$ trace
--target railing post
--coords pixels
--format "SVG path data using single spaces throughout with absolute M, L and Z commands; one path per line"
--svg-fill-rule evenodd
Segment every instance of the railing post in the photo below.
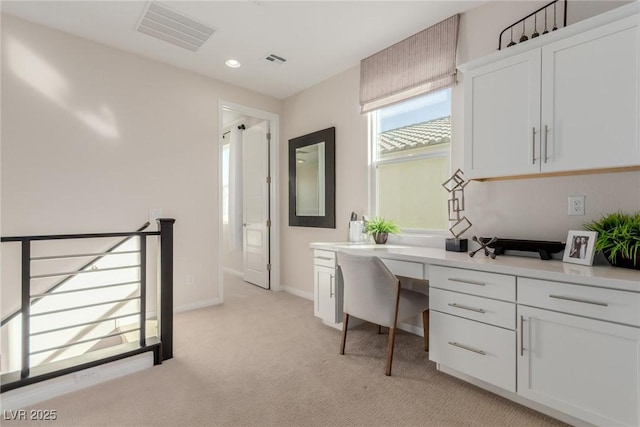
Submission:
M 168 218 L 159 218 L 157 221 L 160 233 L 159 268 L 159 284 L 160 288 L 158 293 L 159 301 L 158 305 L 159 309 L 159 320 L 160 337 L 162 352 L 162 360 L 166 360 L 172 358 L 173 348 L 173 245 L 173 226 L 176 219 Z
M 146 261 L 147 251 L 146 249 L 147 237 L 142 234 L 139 238 L 140 273 L 139 291 L 140 295 L 139 307 L 140 311 L 140 320 L 139 343 L 142 348 L 146 346 L 146 279 Z
M 30 357 L 30 309 L 31 305 L 30 296 L 30 281 L 31 277 L 30 268 L 31 257 L 30 252 L 30 245 L 31 241 L 27 238 L 22 240 L 21 245 L 22 245 L 21 262 L 22 266 L 21 287 L 21 303 L 22 325 L 22 344 L 21 367 L 21 378 L 25 379 L 29 377 L 30 368 L 29 363 Z

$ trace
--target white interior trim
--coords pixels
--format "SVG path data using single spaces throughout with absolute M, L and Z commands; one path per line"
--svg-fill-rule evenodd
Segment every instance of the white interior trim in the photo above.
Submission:
M 0 402 L 0 411 L 16 410 L 75 391 L 149 368 L 153 366 L 153 355 L 151 351 L 142 354 L 80 371 L 23 387 L 3 393 Z
M 313 301 L 314 297 L 313 292 L 308 292 L 300 290 L 299 289 L 287 286 L 282 286 L 281 285 L 280 290 L 291 294 L 305 299 Z
M 271 137 L 269 152 L 269 167 L 271 180 L 270 195 L 270 217 L 271 221 L 270 242 L 270 262 L 271 266 L 270 277 L 270 289 L 274 291 L 280 291 L 280 258 L 279 247 L 280 243 L 279 236 L 280 232 L 279 209 L 279 149 L 280 145 L 279 132 L 279 115 L 219 99 L 218 108 L 218 131 L 219 137 L 217 142 L 218 158 L 218 180 L 220 188 L 222 181 L 222 138 L 224 130 L 223 125 L 223 113 L 224 109 L 232 110 L 247 116 L 269 121 L 269 130 Z M 218 191 L 219 218 L 218 227 L 219 238 L 218 243 L 218 300 L 220 304 L 224 301 L 224 285 L 223 246 L 222 191 Z

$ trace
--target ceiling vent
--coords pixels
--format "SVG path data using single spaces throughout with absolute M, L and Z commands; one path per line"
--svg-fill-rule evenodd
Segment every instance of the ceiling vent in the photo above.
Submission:
M 284 58 L 280 56 L 273 54 L 268 54 L 264 59 L 269 62 L 271 63 L 280 65 L 285 63 L 287 60 Z
M 210 26 L 196 21 L 178 12 L 156 2 L 150 2 L 147 7 L 137 27 L 137 31 L 186 49 L 195 52 L 205 43 L 216 30 L 216 29 Z

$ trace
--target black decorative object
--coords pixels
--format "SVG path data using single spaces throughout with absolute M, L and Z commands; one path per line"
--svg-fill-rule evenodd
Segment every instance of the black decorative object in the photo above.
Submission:
M 476 250 L 469 253 L 469 256 L 472 257 L 478 252 L 484 250 L 484 255 L 489 257 L 495 259 L 497 255 L 496 253 L 489 250 L 490 246 L 489 245 L 497 241 L 497 236 L 490 239 L 486 239 L 481 237 L 479 238 L 473 235 L 472 240 L 480 244 L 480 248 Z
M 506 250 L 516 251 L 537 252 L 542 260 L 547 260 L 551 259 L 551 254 L 558 253 L 565 249 L 565 242 L 547 241 L 526 240 L 512 239 L 507 239 L 497 238 L 494 242 L 490 242 L 491 239 L 485 238 L 481 238 L 481 241 L 490 247 L 495 249 L 494 253 L 497 255 L 503 255 Z
M 454 237 L 446 240 L 445 248 L 447 251 L 460 252 L 466 252 L 468 249 L 468 240 L 458 238 L 473 225 L 465 216 L 461 216 L 461 212 L 465 209 L 464 200 L 464 188 L 470 182 L 464 180 L 462 171 L 459 168 L 449 179 L 441 185 L 450 193 L 450 198 L 448 202 L 449 221 L 456 221 L 450 226 L 449 230 Z
M 557 3 L 563 0 L 554 0 L 507 27 L 500 33 L 499 37 L 498 50 L 502 50 L 502 39 L 505 32 L 510 31 L 511 36 L 509 42 L 506 47 L 510 47 L 516 44 L 513 40 L 513 28 L 521 24 L 522 24 L 522 34 L 519 40 L 520 43 L 524 42 L 530 39 L 536 38 L 550 32 L 547 28 L 547 20 L 548 10 L 553 5 L 553 26 L 551 30 L 552 31 L 558 30 L 557 21 Z M 545 27 L 542 34 L 538 33 L 537 26 L 537 17 L 540 12 L 544 12 Z M 532 18 L 533 16 L 533 26 L 534 30 L 530 37 L 527 36 L 526 31 L 526 23 L 527 19 Z M 563 9 L 564 13 L 562 21 L 563 27 L 567 25 L 567 0 L 564 0 Z

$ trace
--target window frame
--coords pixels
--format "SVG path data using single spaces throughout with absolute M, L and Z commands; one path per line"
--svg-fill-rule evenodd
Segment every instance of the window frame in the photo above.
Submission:
M 447 175 L 451 175 L 452 165 L 452 137 L 447 148 L 435 149 L 429 152 L 416 154 L 409 153 L 386 159 L 377 159 L 377 149 L 378 123 L 377 116 L 379 109 L 367 113 L 368 129 L 368 150 L 369 184 L 368 188 L 369 198 L 369 209 L 373 217 L 378 215 L 378 188 L 377 183 L 378 179 L 377 174 L 378 165 L 397 163 L 433 158 L 448 157 L 447 165 L 448 171 Z M 449 234 L 448 228 L 443 230 L 436 229 L 404 228 L 400 227 L 400 235 L 423 236 L 435 235 L 436 236 Z M 450 116 L 453 109 L 451 106 L 450 111 Z

